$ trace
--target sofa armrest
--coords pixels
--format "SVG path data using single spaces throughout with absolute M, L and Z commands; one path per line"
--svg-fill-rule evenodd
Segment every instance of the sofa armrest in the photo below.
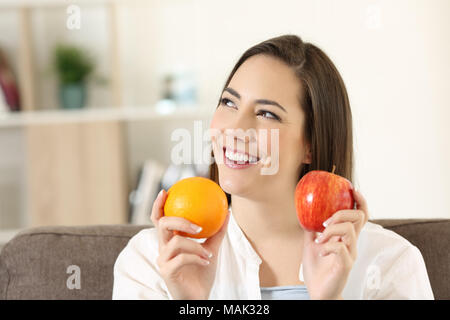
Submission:
M 20 232 L 4 246 L 0 254 L 0 299 L 111 299 L 113 283 L 113 266 L 118 255 L 128 242 L 130 238 L 142 229 L 150 226 L 120 225 L 98 225 L 94 226 L 66 227 L 60 226 L 31 228 Z M 79 288 L 72 283 L 78 279 Z

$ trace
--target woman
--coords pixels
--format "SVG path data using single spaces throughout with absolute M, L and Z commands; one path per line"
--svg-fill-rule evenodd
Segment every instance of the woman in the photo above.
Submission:
M 352 181 L 353 157 L 352 117 L 345 86 L 333 63 L 319 48 L 293 35 L 286 35 L 264 41 L 247 50 L 239 60 L 227 80 L 211 123 L 213 154 L 216 161 L 211 168 L 211 178 L 217 182 L 226 193 L 230 204 L 227 220 L 219 232 L 202 243 L 178 235 L 176 231 L 199 232 L 199 227 L 182 218 L 164 217 L 163 208 L 167 193 L 162 189 L 154 203 L 151 217 L 155 227 L 143 230 L 133 237 L 115 263 L 113 299 L 410 299 L 434 299 L 422 256 L 417 248 L 395 233 L 369 222 L 367 204 L 361 193 L 353 190 L 357 208 L 336 212 L 325 224 L 326 228 L 321 235 L 302 229 L 297 220 L 294 202 L 294 190 L 300 178 L 310 170 L 330 170 L 332 165 L 336 166 L 336 173 Z M 263 174 L 263 169 L 275 168 L 271 174 Z M 271 132 L 264 135 L 256 132 Z M 241 165 L 236 160 L 245 161 Z

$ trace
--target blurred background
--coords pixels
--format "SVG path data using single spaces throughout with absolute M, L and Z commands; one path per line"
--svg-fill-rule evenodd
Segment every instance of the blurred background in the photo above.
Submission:
M 184 128 L 193 134 L 196 120 L 206 130 L 219 98 L 222 87 L 235 62 L 248 47 L 272 37 L 292 32 L 322 48 L 336 64 L 347 86 L 353 113 L 355 153 L 355 184 L 368 200 L 371 218 L 450 218 L 450 81 L 450 0 L 318 0 L 314 1 L 210 0 L 129 0 L 125 1 L 91 0 L 87 1 L 51 0 L 0 0 L 0 245 L 21 229 L 41 225 L 68 225 L 148 223 L 151 204 L 161 187 L 167 188 L 180 178 L 195 175 L 207 175 L 207 164 L 177 165 L 171 162 L 171 151 L 177 142 L 170 139 L 174 129 Z

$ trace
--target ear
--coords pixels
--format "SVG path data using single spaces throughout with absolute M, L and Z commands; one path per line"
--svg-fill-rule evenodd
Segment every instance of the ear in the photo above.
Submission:
M 305 150 L 305 154 L 303 159 L 303 163 L 307 164 L 311 164 L 312 160 L 311 152 L 310 148 L 310 144 L 307 144 Z

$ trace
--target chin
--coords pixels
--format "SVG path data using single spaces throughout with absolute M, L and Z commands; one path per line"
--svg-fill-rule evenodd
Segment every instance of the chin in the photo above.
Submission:
M 218 165 L 219 177 L 219 183 L 222 189 L 227 193 L 231 195 L 243 196 L 255 187 L 253 183 L 254 179 L 249 172 L 239 172 L 240 170 L 236 170 L 228 168 L 223 165 Z

